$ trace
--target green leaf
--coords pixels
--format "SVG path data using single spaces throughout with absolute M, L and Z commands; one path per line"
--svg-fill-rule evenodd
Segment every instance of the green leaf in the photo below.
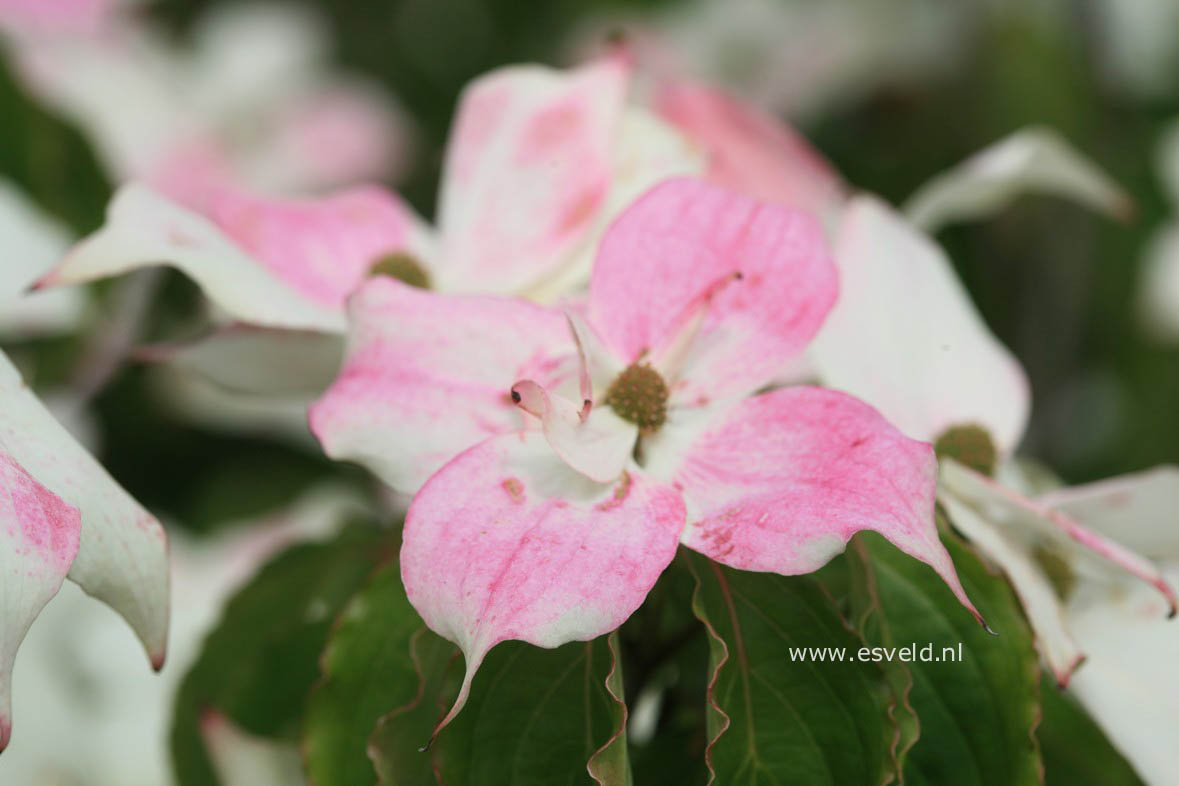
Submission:
M 1051 679 L 1044 676 L 1041 685 L 1043 718 L 1036 732 L 1042 752 L 1047 786 L 1142 786 L 1142 782 L 1127 762 L 1108 740 L 1081 706 L 1073 699 L 1059 690 Z
M 845 624 L 830 598 L 810 578 L 732 570 L 687 550 L 683 553 L 698 581 L 693 608 L 712 634 L 708 761 L 716 784 L 879 784 L 891 778 L 889 748 L 894 731 L 887 715 L 887 688 L 878 664 L 853 660 L 831 662 L 799 655 L 796 648 L 841 648 L 848 656 L 858 651 L 863 643 Z
M 391 557 L 394 540 L 389 531 L 356 524 L 330 542 L 294 545 L 270 561 L 227 603 L 220 622 L 205 641 L 201 654 L 186 676 L 179 691 L 171 735 L 171 746 L 178 782 L 202 786 L 218 783 L 199 733 L 200 716 L 208 708 L 218 709 L 245 731 L 262 736 L 295 739 L 303 713 L 305 697 L 319 675 L 319 659 L 333 622 L 346 602 L 362 586 L 378 564 Z
M 383 568 L 366 588 L 351 600 L 341 616 L 322 657 L 323 677 L 309 698 L 303 733 L 303 746 L 308 777 L 316 784 L 371 786 L 377 777 L 366 751 L 367 740 L 381 716 L 412 701 L 419 688 L 419 673 L 410 650 L 411 640 L 425 625 L 408 601 L 401 581 L 399 564 L 395 562 Z
M 910 646 L 916 659 L 898 664 L 899 649 L 894 650 L 891 681 L 901 697 L 905 695 L 905 681 L 898 677 L 900 665 L 912 676 L 908 700 L 919 721 L 919 736 L 903 763 L 906 784 L 953 784 L 964 786 L 1017 786 L 1040 783 L 1040 758 L 1033 733 L 1038 717 L 1039 672 L 1030 634 L 1007 582 L 989 572 L 969 548 L 950 535 L 944 538 L 965 589 L 998 635 L 988 634 L 959 603 L 931 568 L 905 555 L 882 538 L 869 532 L 857 535 L 848 551 L 852 569 L 851 604 L 866 641 L 885 658 L 895 648 Z M 923 653 L 938 660 L 919 660 Z
M 622 698 L 621 670 L 616 633 L 587 642 L 574 642 L 550 651 L 520 642 L 506 642 L 495 647 L 484 661 L 465 708 L 435 741 L 427 754 L 418 752 L 454 696 L 458 683 L 460 660 L 434 646 L 428 637 L 418 641 L 423 690 L 412 706 L 399 709 L 382 720 L 369 746 L 382 784 L 399 786 L 427 782 L 420 773 L 434 771 L 438 782 L 453 786 L 499 786 L 508 783 L 518 786 L 598 783 L 610 786 L 627 786 L 632 783 L 625 738 L 626 708 Z

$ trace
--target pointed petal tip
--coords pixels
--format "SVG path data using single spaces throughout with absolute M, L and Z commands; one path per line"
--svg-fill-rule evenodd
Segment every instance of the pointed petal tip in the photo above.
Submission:
M 150 660 L 152 668 L 157 673 L 161 671 L 165 664 L 166 656 L 166 650 L 164 650 L 150 655 Z
M 1079 652 L 1066 667 L 1059 671 L 1054 671 L 1055 682 L 1059 690 L 1063 691 L 1067 689 L 1072 677 L 1075 673 L 1087 660 L 1087 655 Z
M 10 718 L 6 716 L 0 716 L 0 752 L 3 752 L 7 747 L 11 737 L 11 730 L 12 726 Z

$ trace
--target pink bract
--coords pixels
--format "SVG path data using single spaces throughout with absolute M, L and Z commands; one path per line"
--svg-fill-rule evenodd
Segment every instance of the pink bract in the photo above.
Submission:
M 490 646 L 516 638 L 549 647 L 606 634 L 631 614 L 682 543 L 736 568 L 792 574 L 814 571 L 840 550 L 855 531 L 873 529 L 936 570 L 974 615 L 932 520 L 937 469 L 930 446 L 904 437 L 870 407 L 844 394 L 813 387 L 760 394 L 813 339 L 837 294 L 836 273 L 817 222 L 807 214 L 750 199 L 697 179 L 676 179 L 650 190 L 616 221 L 599 246 L 585 319 L 507 299 L 457 298 L 417 292 L 392 281 L 368 283 L 354 299 L 351 351 L 338 381 L 312 409 L 312 427 L 331 454 L 363 461 L 401 491 L 417 492 L 408 513 L 402 551 L 402 573 L 410 599 L 432 628 L 461 646 L 468 662 L 464 692 L 446 720 L 459 711 L 474 673 Z M 664 383 L 664 406 L 643 426 L 609 402 L 606 394 L 623 369 L 639 368 L 638 376 Z M 415 484 L 447 454 L 453 458 L 418 489 Z

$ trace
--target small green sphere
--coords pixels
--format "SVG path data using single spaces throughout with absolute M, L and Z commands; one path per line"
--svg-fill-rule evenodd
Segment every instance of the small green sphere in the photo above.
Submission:
M 939 458 L 944 457 L 951 458 L 968 467 L 988 476 L 992 476 L 996 468 L 998 455 L 993 441 L 987 431 L 980 426 L 971 424 L 954 426 L 942 433 L 934 443 L 935 452 Z
M 418 261 L 412 256 L 403 252 L 393 252 L 382 257 L 369 269 L 369 276 L 375 276 L 382 275 L 394 278 L 410 286 L 421 289 L 430 289 L 430 282 L 428 274 Z
M 624 370 L 610 385 L 605 396 L 605 402 L 622 418 L 637 425 L 644 431 L 651 431 L 660 427 L 666 420 L 669 389 L 662 377 L 648 364 L 635 363 Z

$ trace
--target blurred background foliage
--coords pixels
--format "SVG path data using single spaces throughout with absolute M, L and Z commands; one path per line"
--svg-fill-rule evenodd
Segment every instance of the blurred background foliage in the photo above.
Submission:
M 1146 97 L 1122 90 L 1100 66 L 1102 23 L 1093 1 L 967 4 L 951 56 L 924 71 L 877 79 L 853 95 L 810 107 L 795 121 L 852 184 L 900 203 L 929 177 L 1024 125 L 1051 125 L 1104 168 L 1135 198 L 1137 213 L 1127 224 L 1113 223 L 1058 200 L 1027 196 L 991 221 L 948 227 L 939 235 L 988 324 L 1027 367 L 1034 392 L 1033 420 L 1023 450 L 1074 483 L 1179 460 L 1179 350 L 1146 339 L 1135 311 L 1140 257 L 1146 238 L 1171 212 L 1159 187 L 1154 151 L 1162 127 L 1179 115 L 1179 95 Z M 594 23 L 608 30 L 612 14 L 664 13 L 677 4 L 669 0 L 542 1 L 494 0 L 331 0 L 314 8 L 330 24 L 336 62 L 384 83 L 405 107 L 414 123 L 414 153 L 398 189 L 426 216 L 431 216 L 441 156 L 457 95 L 467 81 L 492 67 L 525 60 L 564 65 L 576 59 L 576 40 Z M 203 529 L 271 508 L 324 473 L 343 474 L 357 485 L 369 485 L 362 472 L 332 464 L 316 453 L 259 438 L 218 434 L 180 422 L 161 407 L 140 366 L 124 367 L 95 402 L 103 439 L 100 456 L 113 475 L 149 507 L 187 527 Z M 97 228 L 112 187 L 81 135 L 23 95 L 7 64 L 0 67 L 0 174 L 16 182 L 79 234 Z M 39 386 L 66 381 L 84 355 L 83 338 L 31 341 L 11 349 Z M 175 337 L 182 316 L 198 309 L 196 289 L 177 274 L 168 273 L 142 340 Z M 197 18 L 220 0 L 178 0 L 140 8 L 183 41 Z M 95 288 L 105 319 L 113 319 L 120 307 L 109 282 Z

